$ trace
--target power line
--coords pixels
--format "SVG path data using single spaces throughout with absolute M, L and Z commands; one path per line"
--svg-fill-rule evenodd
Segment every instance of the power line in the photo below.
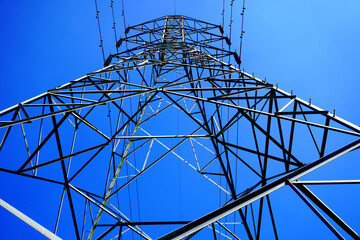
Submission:
M 225 14 L 225 0 L 223 0 L 223 7 L 221 15 L 222 15 L 222 28 L 224 28 L 224 24 L 225 18 L 224 20 Z
M 126 16 L 125 12 L 124 1 L 122 0 L 122 14 L 124 26 L 125 37 L 125 39 L 127 35 L 126 26 L 126 19 L 125 14 Z M 127 50 L 128 48 L 128 41 L 125 41 L 126 47 Z M 130 52 L 128 52 L 128 56 L 130 56 Z
M 233 10 L 234 0 L 231 0 L 230 6 L 231 8 L 230 16 L 229 31 L 230 34 L 229 35 L 230 42 L 231 41 L 232 31 L 233 15 Z
M 231 43 L 232 30 L 233 16 L 233 8 L 234 0 L 231 0 L 230 5 L 231 9 L 230 14 L 229 31 L 229 36 L 230 42 Z M 229 54 L 229 62 L 230 64 L 230 59 L 231 59 Z M 230 44 L 229 45 L 229 52 L 230 50 Z
M 241 30 L 240 39 L 240 43 L 239 58 L 240 60 L 239 69 L 240 67 L 241 62 L 242 50 L 243 36 L 245 32 L 244 29 L 244 24 L 245 8 L 246 10 L 245 5 L 245 0 L 243 0 L 243 3 L 241 15 Z
M 236 189 L 238 185 L 237 186 L 238 178 L 238 158 L 237 160 L 238 152 L 238 148 L 236 148 L 235 166 L 235 189 Z M 239 146 L 239 121 L 237 121 L 236 128 L 236 145 Z M 236 232 L 236 224 L 234 224 L 234 235 Z M 234 223 L 236 223 L 236 214 L 234 214 Z M 240 99 L 238 99 L 237 101 L 238 107 L 240 104 Z
M 138 219 L 139 223 L 141 220 L 140 203 L 139 190 L 138 183 L 138 179 L 136 179 L 135 182 L 136 189 L 137 203 Z M 137 169 L 137 163 L 136 152 L 135 150 L 133 154 L 134 158 L 134 161 L 135 169 Z M 141 100 L 142 100 L 140 96 L 139 100 L 138 107 L 139 110 L 141 107 Z M 135 140 L 132 144 L 134 149 L 136 149 L 136 145 Z M 130 101 L 131 103 L 131 98 Z
M 125 31 L 126 29 L 126 19 L 125 14 L 124 1 L 122 0 L 122 14 L 124 26 Z
M 101 28 L 100 19 L 100 15 L 99 17 L 100 11 L 98 9 L 97 0 L 95 0 L 95 2 L 96 16 L 98 23 L 99 32 L 100 42 L 99 47 L 101 48 L 102 52 L 102 53 L 104 64 L 106 60 L 105 59 L 105 55 L 103 45 L 103 41 Z
M 222 29 L 222 37 L 223 35 L 224 24 L 225 18 L 225 0 L 223 0 L 223 8 L 221 13 L 222 19 L 221 27 Z M 223 50 L 224 48 L 224 41 L 221 41 L 221 44 Z
M 224 31 L 225 15 L 225 0 L 223 0 L 223 8 L 221 13 L 222 19 L 221 28 L 222 26 L 222 36 L 224 32 Z M 219 207 L 221 207 L 221 189 L 219 189 Z M 219 224 L 218 229 L 218 237 L 220 240 L 220 234 L 221 228 Z M 221 48 L 224 49 L 224 41 L 221 41 Z M 222 184 L 221 179 L 222 179 L 220 175 L 219 177 L 219 181 L 220 187 Z M 220 112 L 220 116 L 222 119 L 222 108 Z M 219 166 L 219 171 L 221 171 L 221 166 Z M 221 86 L 223 86 L 223 82 L 221 82 Z M 225 79 L 225 76 L 224 77 Z
M 115 44 L 118 42 L 116 28 L 116 24 L 114 10 L 114 0 L 111 0 L 111 4 L 110 6 L 112 11 L 113 25 L 112 27 L 114 31 L 115 40 Z

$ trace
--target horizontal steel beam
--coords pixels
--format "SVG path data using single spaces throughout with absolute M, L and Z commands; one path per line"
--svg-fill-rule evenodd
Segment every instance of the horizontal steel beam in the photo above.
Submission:
M 190 223 L 190 221 L 157 221 L 155 222 L 119 222 L 116 224 L 115 225 L 120 226 L 120 225 L 127 226 L 147 225 L 180 225 Z M 114 224 L 99 224 L 96 226 L 101 227 L 109 227 L 114 225 Z
M 0 206 L 1 206 L 20 219 L 38 231 L 46 237 L 53 240 L 61 240 L 61 238 L 60 238 L 50 231 L 27 216 L 4 201 L 5 200 L 0 199 Z
M 325 185 L 342 184 L 360 184 L 360 180 L 328 180 L 324 181 L 296 181 L 292 183 L 295 185 Z
M 237 109 L 260 114 L 277 118 L 287 120 L 294 122 L 308 125 L 331 130 L 357 136 L 360 136 L 360 130 L 352 127 L 347 124 L 341 124 L 344 126 L 350 128 L 350 129 L 356 131 L 354 132 L 333 127 L 327 126 L 320 124 L 306 121 L 294 118 L 277 115 L 263 111 L 244 107 L 218 101 L 210 100 L 204 98 L 188 95 L 183 94 L 176 92 L 174 92 L 163 89 L 163 92 L 179 96 L 190 99 L 193 99 L 205 102 L 212 103 L 228 107 Z
M 156 135 L 151 135 L 147 136 L 116 136 L 113 138 L 118 139 L 141 139 L 158 138 L 201 138 L 210 137 L 210 135 Z

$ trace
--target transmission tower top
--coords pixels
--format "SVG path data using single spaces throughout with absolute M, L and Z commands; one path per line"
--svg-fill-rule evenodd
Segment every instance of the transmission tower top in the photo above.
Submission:
M 229 38 L 223 35 L 224 32 L 221 26 L 202 21 L 192 18 L 180 15 L 171 15 L 152 20 L 144 23 L 128 27 L 125 32 L 126 37 L 119 40 L 115 47 L 119 48 L 123 43 L 125 46 L 125 51 L 115 55 L 110 55 L 106 61 L 105 66 L 108 66 L 111 61 L 112 57 L 117 56 L 136 51 L 140 49 L 149 49 L 154 50 L 155 48 L 164 49 L 180 47 L 185 51 L 190 47 L 197 46 L 199 50 L 204 51 L 213 56 L 222 59 L 231 55 L 235 58 L 236 63 L 240 64 L 240 60 L 237 53 L 223 49 L 221 42 L 224 41 L 230 46 L 231 42 Z

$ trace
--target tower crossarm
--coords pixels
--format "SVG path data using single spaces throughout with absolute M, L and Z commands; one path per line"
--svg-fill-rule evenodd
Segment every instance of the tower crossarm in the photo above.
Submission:
M 200 47 L 212 55 L 221 57 L 221 55 L 234 55 L 236 63 L 240 63 L 240 60 L 236 52 L 231 52 L 223 47 L 223 41 L 229 46 L 232 44 L 229 38 L 223 35 L 223 31 L 221 26 L 209 23 L 184 16 L 176 15 L 172 15 L 153 20 L 148 22 L 130 27 L 127 28 L 125 32 L 125 37 L 120 39 L 117 44 L 117 48 L 125 47 L 125 50 L 118 54 L 110 55 L 106 64 L 108 65 L 112 57 L 131 52 L 135 50 L 152 48 L 162 44 L 167 46 L 170 42 L 172 47 L 176 46 L 180 47 L 184 44 Z

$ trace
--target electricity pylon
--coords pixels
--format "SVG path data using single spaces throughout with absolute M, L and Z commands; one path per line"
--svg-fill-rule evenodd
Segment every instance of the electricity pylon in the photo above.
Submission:
M 118 53 L 109 56 L 103 68 L 0 112 L 0 123 L 2 138 L 0 146 L 1 171 L 43 181 L 60 188 L 58 201 L 52 204 L 58 209 L 54 221 L 54 233 L 61 237 L 62 233 L 72 231 L 76 239 L 213 239 L 282 239 L 281 229 L 290 228 L 292 222 L 277 215 L 280 205 L 293 200 L 297 194 L 309 207 L 309 218 L 319 218 L 337 238 L 350 237 L 359 239 L 359 235 L 309 189 L 307 185 L 357 184 L 359 180 L 328 180 L 333 176 L 328 174 L 326 180 L 304 181 L 299 178 L 360 146 L 360 128 L 342 119 L 231 65 L 241 65 L 237 53 L 226 50 L 231 43 L 220 26 L 180 15 L 171 15 L 127 28 L 123 39 L 117 43 Z M 293 189 L 292 193 L 280 191 L 284 188 Z M 6 158 L 16 152 L 16 158 Z M 65 228 L 72 222 L 72 229 Z

